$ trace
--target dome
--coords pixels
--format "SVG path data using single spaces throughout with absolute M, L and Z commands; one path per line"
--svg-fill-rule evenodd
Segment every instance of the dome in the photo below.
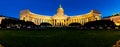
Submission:
M 58 9 L 58 12 L 64 12 L 64 10 L 61 5 L 60 5 Z

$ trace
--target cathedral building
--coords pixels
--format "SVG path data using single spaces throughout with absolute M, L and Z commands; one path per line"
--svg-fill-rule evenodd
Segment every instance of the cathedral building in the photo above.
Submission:
M 49 16 L 37 14 L 30 12 L 30 10 L 22 10 L 20 13 L 20 20 L 29 21 L 33 22 L 34 24 L 39 25 L 43 23 L 48 23 L 52 25 L 53 26 L 68 26 L 73 23 L 78 23 L 82 25 L 83 25 L 88 22 L 97 20 L 101 20 L 101 13 L 100 12 L 95 10 L 91 10 L 89 13 L 80 15 L 70 16 L 64 14 L 64 10 L 61 6 L 60 4 L 60 7 L 58 9 L 56 14 L 52 16 Z

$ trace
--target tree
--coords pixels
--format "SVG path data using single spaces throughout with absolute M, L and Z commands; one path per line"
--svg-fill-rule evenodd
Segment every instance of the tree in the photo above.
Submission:
M 84 26 L 88 27 L 86 28 L 94 27 L 98 28 L 99 27 L 115 27 L 115 25 L 113 21 L 107 20 L 97 20 L 99 21 L 94 21 L 86 23 Z

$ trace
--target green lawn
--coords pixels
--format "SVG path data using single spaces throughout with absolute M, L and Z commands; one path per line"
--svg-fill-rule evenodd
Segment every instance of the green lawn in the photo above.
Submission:
M 4 45 L 6 47 L 112 47 L 112 44 L 113 46 L 116 42 L 117 41 L 120 39 L 120 30 L 83 30 L 71 29 L 73 28 L 69 29 L 64 28 L 60 29 L 62 28 L 59 29 L 55 28 L 51 28 L 49 29 L 45 29 L 35 30 L 19 29 L 13 30 L 7 29 L 9 30 L 1 29 L 0 32 L 0 43 Z

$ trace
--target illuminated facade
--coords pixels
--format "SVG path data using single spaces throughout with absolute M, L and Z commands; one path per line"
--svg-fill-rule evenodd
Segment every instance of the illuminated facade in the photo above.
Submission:
M 120 26 L 120 12 L 113 14 L 111 18 L 110 16 L 110 20 L 114 22 L 116 26 Z
M 110 20 L 114 22 L 116 26 L 120 26 L 120 16 L 112 16 L 114 17 L 110 17 Z
M 59 8 L 58 7 L 57 13 L 53 16 L 51 16 L 41 15 L 33 13 L 28 10 L 22 10 L 20 14 L 20 20 L 29 21 L 33 22 L 34 24 L 39 25 L 43 23 L 48 23 L 52 25 L 53 26 L 68 26 L 72 23 L 78 23 L 82 25 L 83 25 L 88 22 L 91 21 L 100 20 L 101 19 L 101 15 L 100 12 L 93 10 L 92 9 L 89 13 L 81 15 L 72 16 L 68 16 L 64 14 L 64 10 L 61 6 L 61 4 Z
M 0 25 L 2 21 L 2 20 L 6 18 L 4 17 L 0 17 Z

